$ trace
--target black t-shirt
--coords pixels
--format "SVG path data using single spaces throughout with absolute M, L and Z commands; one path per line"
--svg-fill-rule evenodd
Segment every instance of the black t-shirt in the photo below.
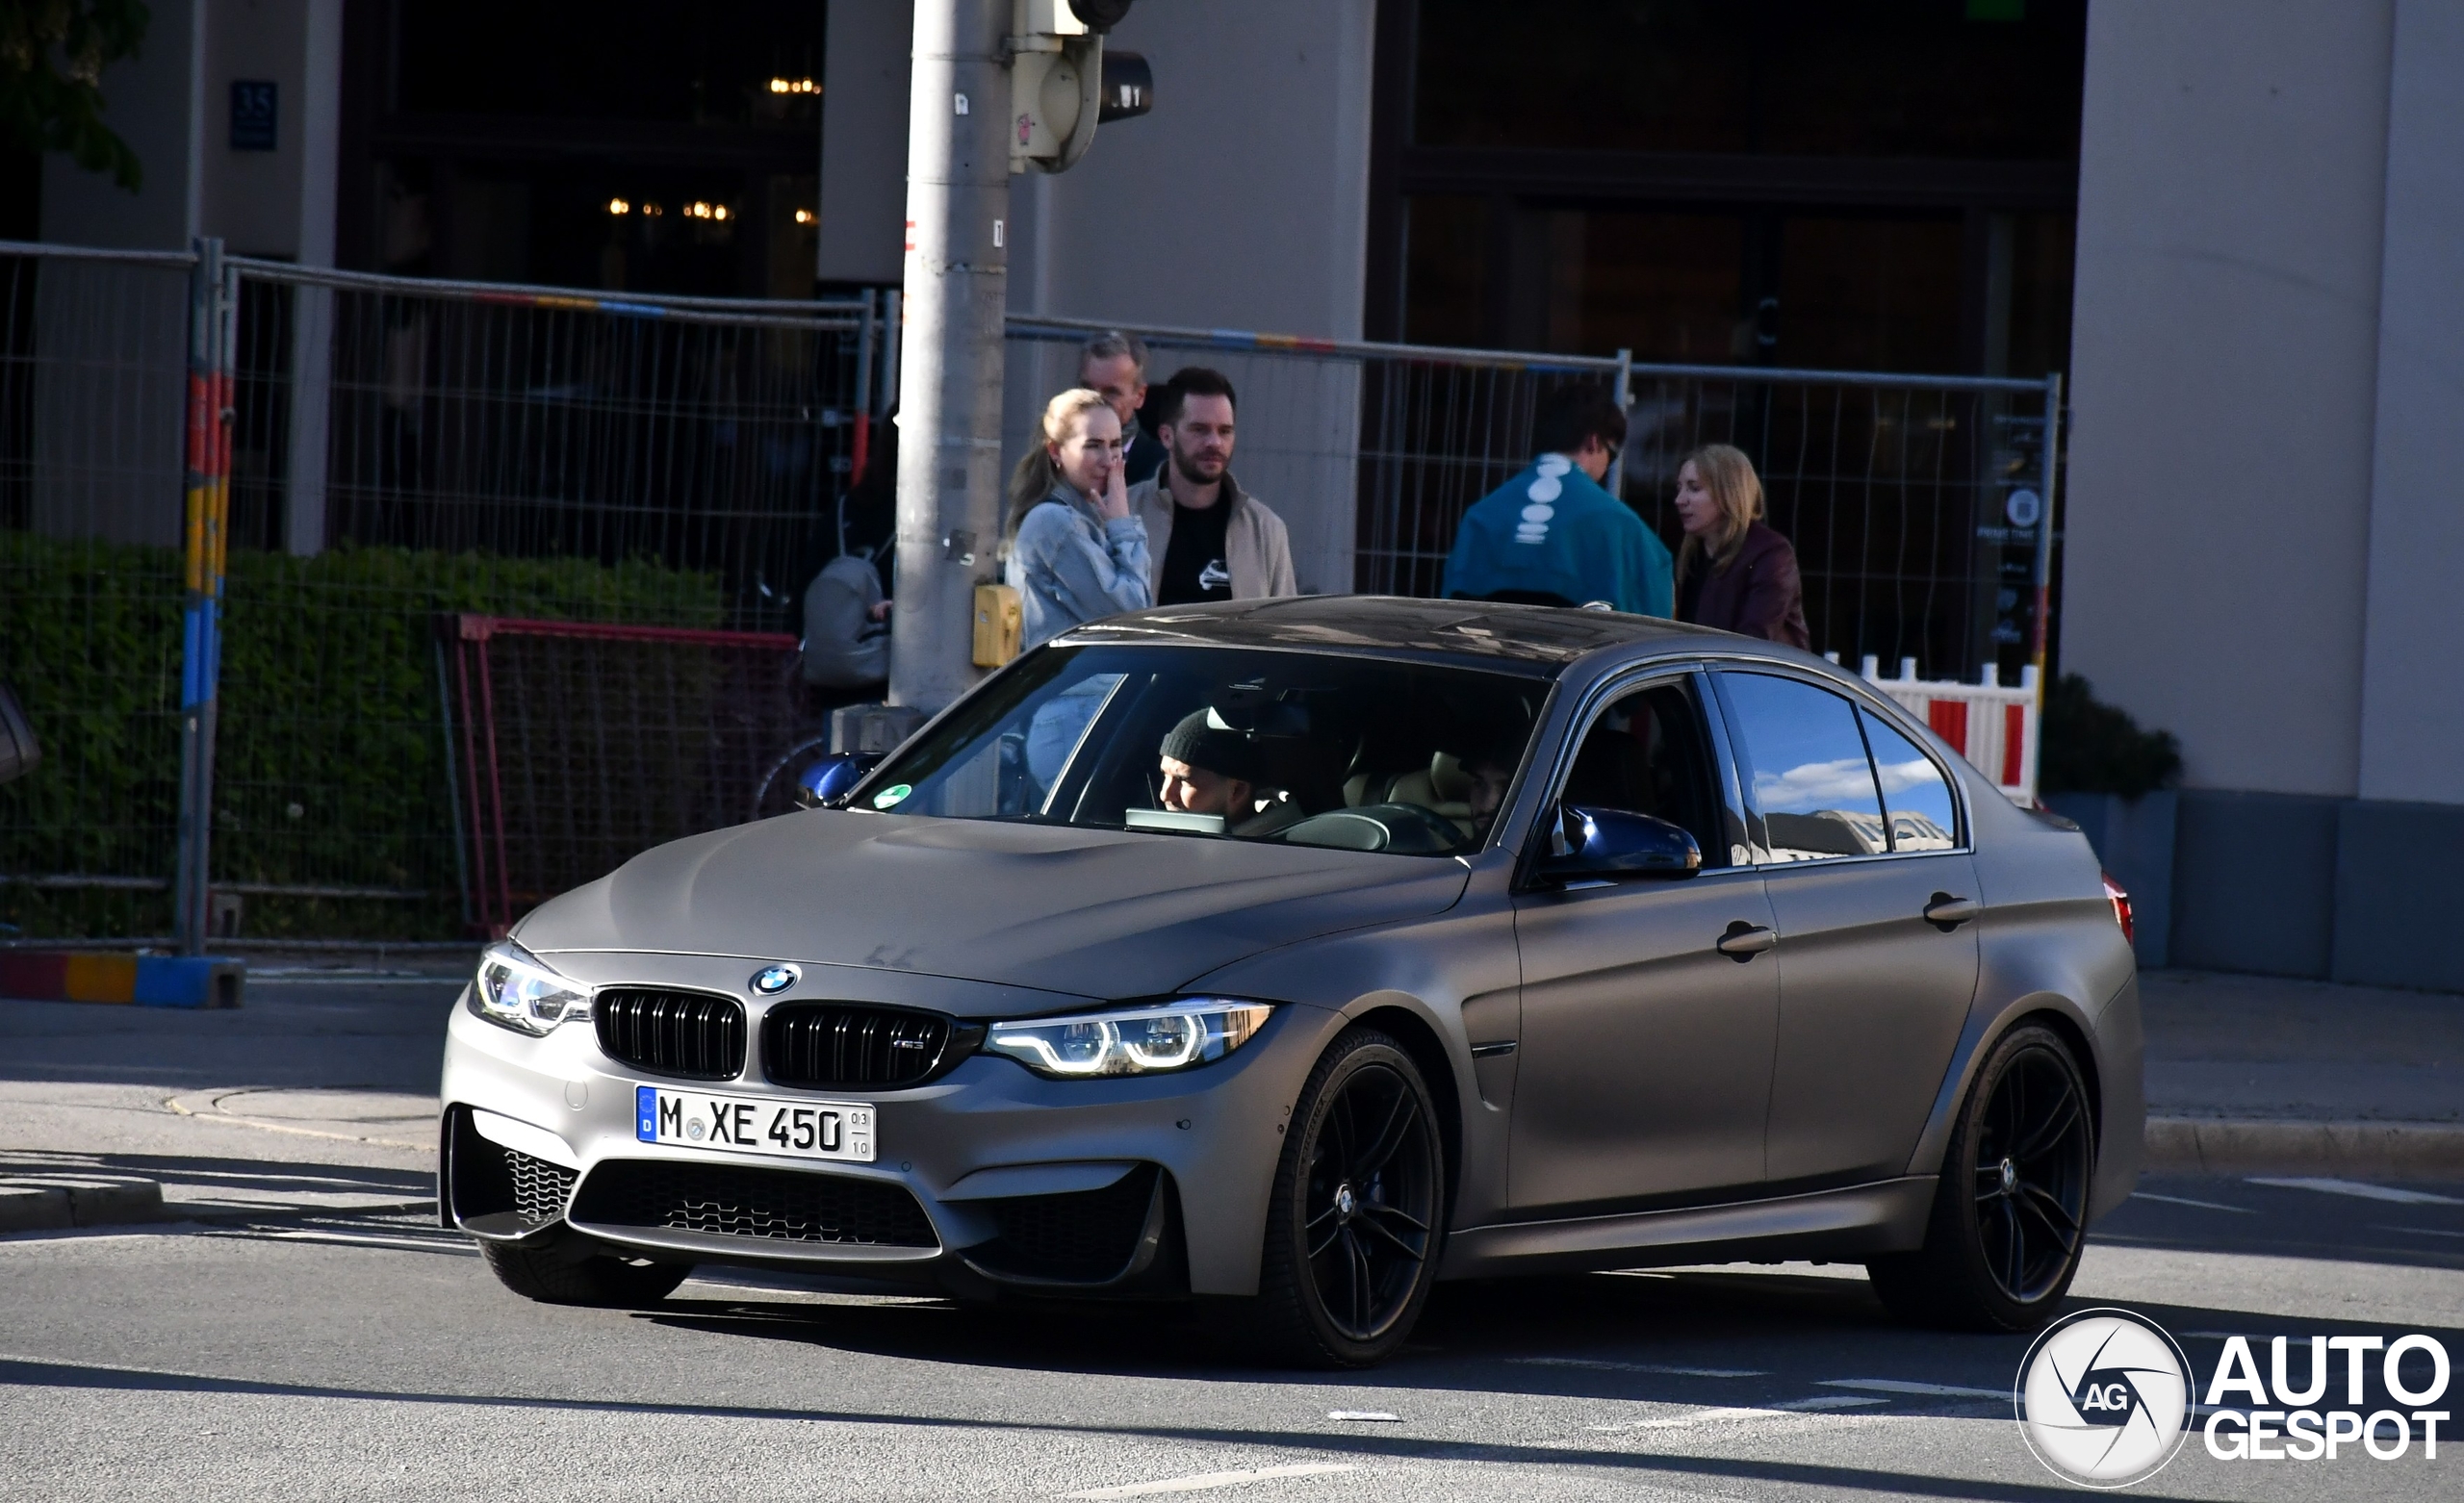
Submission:
M 1231 599 L 1225 543 L 1230 499 L 1219 497 L 1215 506 L 1194 510 L 1174 501 L 1172 525 L 1163 566 L 1158 604 L 1165 605 Z

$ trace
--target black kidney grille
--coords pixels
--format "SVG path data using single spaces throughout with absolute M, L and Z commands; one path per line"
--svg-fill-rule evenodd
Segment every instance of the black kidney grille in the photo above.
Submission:
M 902 1186 L 875 1181 L 812 1173 L 651 1160 L 615 1159 L 603 1162 L 589 1175 L 574 1204 L 570 1219 L 584 1224 L 641 1227 L 791 1241 L 928 1248 L 939 1245 L 932 1225 L 914 1196 Z
M 684 1079 L 730 1080 L 743 1072 L 747 1032 L 744 1006 L 735 999 L 703 993 L 647 988 L 616 988 L 598 991 L 592 1002 L 599 1046 L 609 1057 L 648 1072 Z
M 918 1083 L 934 1075 L 950 1055 L 954 1030 L 950 1019 L 935 1013 L 838 1003 L 796 1003 L 773 1007 L 764 1018 L 762 1032 L 763 1070 L 769 1081 L 783 1085 L 825 1090 L 894 1088 Z

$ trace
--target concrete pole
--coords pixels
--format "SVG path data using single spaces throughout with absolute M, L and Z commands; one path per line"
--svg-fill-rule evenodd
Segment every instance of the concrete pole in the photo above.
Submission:
M 916 0 L 913 38 L 907 235 L 901 340 L 896 583 L 889 703 L 937 713 L 981 676 L 971 662 L 973 590 L 994 580 L 999 531 L 1009 161 L 1006 134 L 1010 88 L 1002 43 L 1011 19 L 1012 0 Z

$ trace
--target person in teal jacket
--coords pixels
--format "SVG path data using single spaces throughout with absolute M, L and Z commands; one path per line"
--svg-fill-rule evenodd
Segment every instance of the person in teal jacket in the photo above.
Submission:
M 1537 460 L 1467 511 L 1444 573 L 1443 594 L 1449 598 L 1578 606 L 1602 602 L 1618 611 L 1666 618 L 1674 612 L 1672 557 L 1666 548 L 1635 512 L 1603 486 L 1626 436 L 1626 416 L 1614 401 L 1597 389 L 1571 386 L 1551 394 L 1536 418 L 1533 435 L 1543 451 Z

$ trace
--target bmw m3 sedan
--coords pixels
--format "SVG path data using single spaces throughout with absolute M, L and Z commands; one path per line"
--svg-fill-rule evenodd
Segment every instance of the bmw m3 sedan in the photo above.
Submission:
M 885 759 L 824 767 L 822 805 L 668 844 L 535 909 L 487 953 L 449 1026 L 439 1204 L 513 1290 L 547 1302 L 656 1302 L 702 1261 L 821 1271 L 933 1286 L 961 1298 L 1183 1299 L 1282 1362 L 1375 1363 L 1405 1339 L 1438 1279 L 1747 1260 L 1860 1261 L 1887 1307 L 1912 1321 L 2016 1332 L 2048 1320 L 2074 1275 L 2087 1228 L 2132 1188 L 2143 1133 L 2142 1035 L 2126 904 L 2073 826 L 2016 806 L 1892 702 L 1821 659 L 1757 641 L 1618 613 L 1454 601 L 1310 597 L 1151 610 L 1071 630 L 994 675 Z

